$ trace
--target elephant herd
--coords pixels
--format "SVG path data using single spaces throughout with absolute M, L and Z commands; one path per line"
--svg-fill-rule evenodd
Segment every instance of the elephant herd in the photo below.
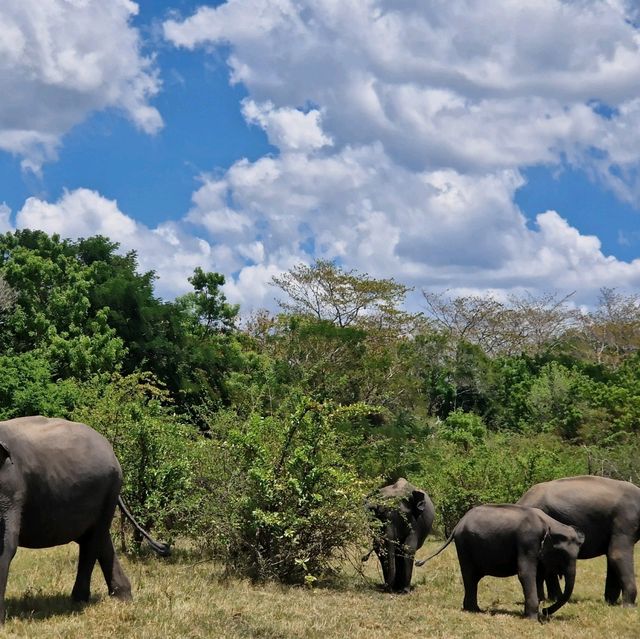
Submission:
M 634 546 L 640 537 L 640 488 L 629 482 L 594 476 L 579 476 L 560 479 L 535 485 L 514 504 L 483 505 L 472 508 L 462 517 L 445 543 L 429 557 L 414 563 L 420 566 L 439 554 L 453 541 L 456 547 L 464 588 L 463 610 L 478 611 L 477 584 L 485 576 L 505 577 L 517 575 L 524 593 L 526 618 L 549 617 L 570 599 L 575 581 L 577 560 L 607 555 L 605 600 L 613 605 L 621 595 L 623 606 L 635 606 L 637 592 L 633 561 Z M 402 478 L 394 483 L 379 489 L 366 504 L 377 523 L 373 549 L 379 557 L 386 588 L 393 592 L 409 592 L 415 555 L 430 532 L 435 513 L 433 504 L 426 493 Z M 539 602 L 545 599 L 544 584 L 547 588 L 547 599 L 556 601 L 539 614 Z M 559 576 L 565 579 L 564 593 L 560 587 Z
M 455 541 L 464 585 L 464 610 L 478 611 L 477 584 L 486 575 L 502 577 L 518 574 L 524 592 L 526 617 L 536 618 L 546 582 L 548 598 L 556 601 L 542 612 L 550 616 L 570 598 L 575 581 L 576 560 L 607 555 L 606 600 L 614 604 L 621 594 L 623 605 L 635 605 L 636 587 L 633 566 L 634 545 L 640 537 L 640 489 L 631 483 L 599 477 L 583 476 L 556 480 L 534 486 L 515 504 L 476 506 L 463 516 L 444 545 L 423 563 Z M 117 505 L 160 556 L 169 554 L 169 547 L 153 540 L 131 516 L 121 499 L 122 471 L 109 442 L 89 426 L 71 421 L 36 416 L 0 421 L 0 624 L 6 616 L 4 599 L 10 563 L 18 547 L 43 548 L 74 542 L 79 544 L 79 559 L 72 597 L 79 602 L 89 600 L 91 575 L 96 562 L 100 565 L 110 594 L 124 600 L 131 599 L 131 586 L 117 558 L 110 535 L 110 526 Z M 393 592 L 409 591 L 416 552 L 423 544 L 434 522 L 435 509 L 428 495 L 402 478 L 393 484 L 380 489 L 366 504 L 379 523 L 373 547 L 381 562 L 386 587 Z M 558 576 L 565 577 L 564 593 L 560 589 Z

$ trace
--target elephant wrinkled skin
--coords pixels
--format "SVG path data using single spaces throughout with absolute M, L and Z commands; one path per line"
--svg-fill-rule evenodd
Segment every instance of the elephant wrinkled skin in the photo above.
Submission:
M 90 579 L 96 560 L 100 565 L 110 594 L 122 600 L 131 599 L 131 586 L 116 556 L 109 530 L 116 506 L 120 502 L 126 515 L 130 517 L 119 497 L 122 480 L 121 468 L 108 441 L 101 435 L 86 425 L 61 419 L 53 419 L 37 416 L 0 421 L 0 624 L 5 620 L 4 598 L 10 563 L 18 546 L 30 548 L 46 548 L 74 541 L 79 544 L 79 560 L 72 598 L 78 601 L 88 601 L 90 594 Z M 134 522 L 156 551 L 165 555 L 169 552 L 168 547 L 153 540 Z
M 415 487 L 404 478 L 400 478 L 393 484 L 380 488 L 366 505 L 376 519 L 377 532 L 374 536 L 373 547 L 381 563 L 386 588 L 392 592 L 408 592 L 410 589 L 415 553 L 423 544 L 432 527 L 435 511 L 432 503 L 426 492 Z
M 576 527 L 584 533 L 585 541 L 578 556 L 581 560 L 603 555 L 607 556 L 607 572 L 605 588 L 605 600 L 614 605 L 622 592 L 622 601 L 625 606 L 635 606 L 637 591 L 633 562 L 634 546 L 640 537 L 640 488 L 629 482 L 594 476 L 577 476 L 541 483 L 533 486 L 517 503 L 539 508 L 557 520 Z M 547 583 L 550 597 L 556 597 L 558 588 L 557 578 L 547 577 Z

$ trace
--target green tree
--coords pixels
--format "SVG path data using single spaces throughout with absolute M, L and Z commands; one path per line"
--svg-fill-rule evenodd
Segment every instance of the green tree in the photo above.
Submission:
M 15 303 L 5 315 L 1 341 L 2 352 L 9 354 L 39 350 L 51 364 L 52 373 L 57 379 L 72 376 L 86 376 L 98 372 L 118 369 L 124 356 L 124 345 L 106 320 L 106 308 L 92 313 L 89 297 L 92 281 L 89 270 L 78 261 L 72 244 L 56 235 L 50 237 L 43 232 L 26 229 L 0 236 L 0 273 L 16 294 Z
M 284 274 L 273 278 L 273 283 L 286 294 L 287 298 L 278 302 L 285 312 L 295 315 L 309 316 L 319 320 L 327 320 L 342 328 L 358 325 L 369 325 L 373 323 L 379 326 L 397 325 L 412 319 L 399 309 L 410 289 L 392 279 L 377 279 L 353 270 L 346 271 L 329 260 L 317 260 L 312 266 L 300 264 Z

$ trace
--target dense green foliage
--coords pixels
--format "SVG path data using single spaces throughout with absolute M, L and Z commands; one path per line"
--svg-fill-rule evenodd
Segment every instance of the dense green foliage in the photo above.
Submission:
M 230 568 L 260 579 L 277 578 L 284 581 L 312 583 L 319 575 L 326 574 L 337 557 L 336 553 L 344 548 L 362 528 L 364 517 L 362 509 L 352 507 L 361 501 L 362 484 L 345 454 L 340 429 L 335 425 L 359 417 L 359 411 L 348 411 L 302 398 L 287 416 L 265 416 L 254 413 L 245 419 L 227 412 L 210 417 L 211 440 L 202 450 L 201 465 L 198 474 L 201 489 L 206 497 L 193 522 L 203 543 L 220 556 L 225 557 Z
M 0 415 L 2 419 L 37 413 L 85 421 L 110 438 L 125 472 L 124 495 L 143 524 L 168 537 L 185 536 L 223 559 L 229 570 L 264 578 L 311 583 L 329 570 L 337 554 L 367 533 L 361 499 L 372 488 L 403 475 L 429 492 L 437 508 L 436 527 L 446 533 L 474 503 L 515 501 L 533 482 L 580 473 L 598 473 L 640 481 L 640 306 L 638 298 L 603 289 L 601 303 L 589 313 L 572 309 L 570 297 L 514 298 L 506 302 L 476 296 L 456 298 L 425 292 L 424 314 L 409 314 L 402 309 L 408 288 L 392 280 L 379 280 L 325 261 L 297 267 L 273 280 L 283 297 L 280 313 L 259 312 L 240 321 L 240 309 L 225 300 L 223 275 L 196 269 L 190 280 L 193 291 L 169 303 L 154 294 L 154 272 L 139 273 L 135 253 L 120 254 L 118 245 L 101 236 L 73 241 L 24 229 L 0 236 Z

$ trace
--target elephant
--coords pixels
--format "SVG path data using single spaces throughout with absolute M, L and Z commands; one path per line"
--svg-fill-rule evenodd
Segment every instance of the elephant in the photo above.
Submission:
M 429 557 L 415 563 L 420 566 L 443 551 L 451 542 L 455 541 L 465 592 L 462 606 L 465 611 L 480 612 L 477 597 L 477 584 L 483 576 L 508 577 L 517 574 L 524 593 L 525 603 L 524 616 L 531 619 L 539 619 L 538 578 L 546 570 L 565 575 L 565 591 L 555 603 L 542 611 L 542 617 L 549 617 L 568 601 L 573 591 L 578 553 L 584 540 L 584 535 L 572 527 L 562 524 L 536 508 L 507 504 L 475 506 L 462 517 L 445 543 Z
M 10 563 L 18 546 L 29 548 L 45 548 L 75 542 L 79 544 L 79 561 L 71 598 L 80 602 L 89 601 L 91 576 L 96 560 L 100 564 L 110 595 L 123 600 L 131 600 L 131 585 L 117 558 L 110 534 L 110 526 L 117 503 L 156 552 L 165 556 L 170 552 L 169 547 L 152 539 L 134 520 L 119 496 L 122 482 L 122 471 L 111 445 L 104 437 L 87 425 L 62 419 L 33 416 L 0 421 L 0 624 L 5 620 L 5 594 Z
M 375 551 L 381 563 L 385 585 L 387 591 L 406 593 L 410 591 L 410 587 L 415 553 L 423 544 L 432 527 L 435 514 L 435 509 L 427 493 L 417 488 L 403 478 L 399 478 L 395 483 L 382 487 L 368 500 L 367 507 L 370 513 L 375 517 L 377 530 L 373 542 L 373 549 L 362 560 L 367 560 L 371 552 Z
M 519 499 L 518 504 L 539 508 L 554 518 L 566 524 L 575 526 L 585 533 L 585 540 L 578 559 L 587 559 L 602 555 L 607 556 L 607 571 L 604 596 L 608 603 L 615 604 L 622 592 L 622 606 L 635 606 L 637 592 L 634 571 L 634 546 L 640 537 L 640 488 L 629 482 L 587 475 L 555 480 L 534 485 Z M 546 580 L 550 598 L 557 596 L 558 586 L 557 577 L 548 576 Z

